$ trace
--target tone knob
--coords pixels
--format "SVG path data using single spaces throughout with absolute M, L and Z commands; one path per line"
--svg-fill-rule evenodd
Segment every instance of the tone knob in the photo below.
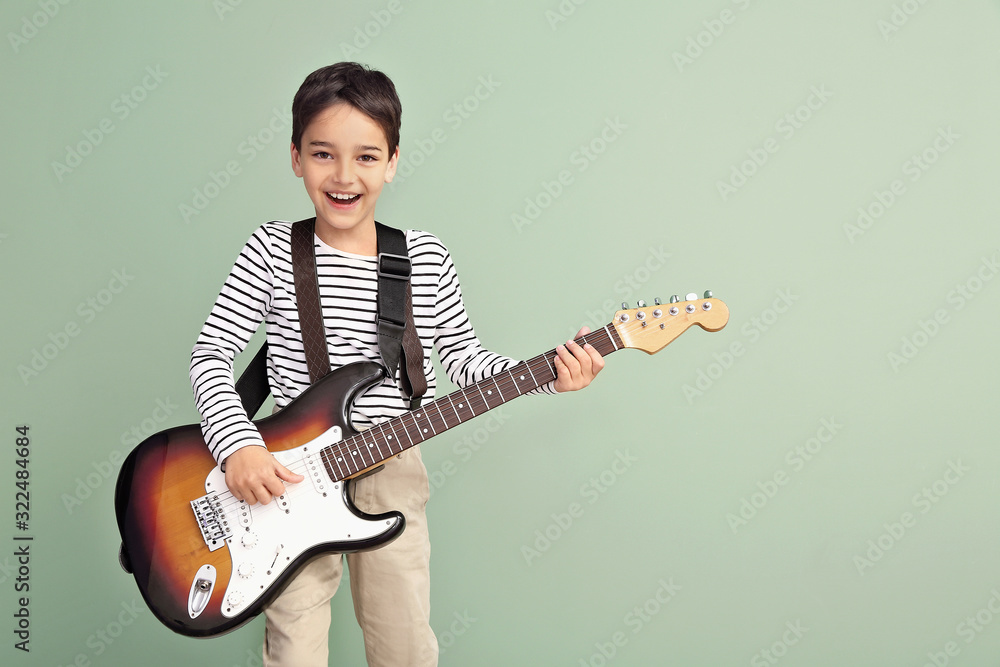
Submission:
M 253 573 L 253 567 L 252 563 L 248 562 L 242 562 L 238 567 L 237 571 L 240 577 L 245 579 L 250 577 Z
M 233 591 L 228 594 L 227 599 L 228 603 L 233 607 L 237 607 L 242 604 L 243 600 L 243 595 L 237 591 Z

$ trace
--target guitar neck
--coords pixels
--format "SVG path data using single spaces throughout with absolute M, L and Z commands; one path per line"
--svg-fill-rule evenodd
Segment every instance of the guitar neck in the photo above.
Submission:
M 557 353 L 554 349 L 508 368 L 472 385 L 425 404 L 420 407 L 325 448 L 321 453 L 327 472 L 334 481 L 346 479 L 375 466 L 410 448 L 554 380 L 557 372 L 553 360 Z M 622 340 L 613 326 L 608 326 L 575 339 L 580 344 L 590 343 L 603 357 L 623 347 Z

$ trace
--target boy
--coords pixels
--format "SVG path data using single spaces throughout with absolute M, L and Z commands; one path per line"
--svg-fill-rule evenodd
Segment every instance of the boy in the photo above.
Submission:
M 401 107 L 393 85 L 386 75 L 354 63 L 339 63 L 313 72 L 301 86 L 294 99 L 291 156 L 293 172 L 302 179 L 315 209 L 316 268 L 331 368 L 335 369 L 353 361 L 380 361 L 375 320 L 377 292 L 375 206 L 384 184 L 392 181 L 398 162 Z M 190 373 L 205 438 L 216 461 L 225 462 L 226 485 L 238 499 L 265 504 L 304 478 L 276 462 L 242 407 L 233 382 L 233 358 L 242 351 L 261 321 L 266 321 L 269 384 L 279 410 L 308 387 L 309 378 L 298 320 L 290 255 L 290 223 L 270 222 L 257 229 L 241 252 L 193 349 Z M 386 462 L 383 471 L 353 481 L 354 502 L 363 512 L 403 511 L 407 524 L 402 536 L 381 549 L 347 555 L 355 612 L 363 633 L 369 666 L 436 665 L 438 647 L 429 623 L 429 545 L 425 514 L 429 483 L 417 446 Z M 412 265 L 411 285 L 414 322 L 423 350 L 428 399 L 434 396 L 435 374 L 429 352 L 436 347 L 446 372 L 457 385 L 466 386 L 517 363 L 483 349 L 465 313 L 457 276 L 447 249 L 432 235 L 411 230 L 405 234 Z M 314 559 L 296 575 L 282 594 L 266 610 L 264 665 L 328 665 L 329 602 L 343 573 L 340 553 Z M 598 351 L 570 342 L 558 348 L 557 379 L 545 390 L 559 392 L 585 388 L 604 365 Z M 395 378 L 388 378 L 355 401 L 352 422 L 359 431 L 405 412 L 409 406 Z

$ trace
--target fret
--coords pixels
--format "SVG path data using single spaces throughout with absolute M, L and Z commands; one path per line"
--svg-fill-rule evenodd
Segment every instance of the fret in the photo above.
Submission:
M 495 388 L 499 398 L 499 402 L 491 403 L 489 399 L 485 399 L 487 404 L 487 410 L 492 409 L 505 402 L 505 400 L 494 376 L 492 376 L 483 381 L 484 384 L 488 381 L 492 383 Z M 496 400 L 496 397 L 494 397 L 493 390 L 487 388 L 486 395 Z
M 531 376 L 532 382 L 536 387 L 540 387 L 542 385 L 536 379 L 529 363 L 524 363 L 528 371 L 530 376 Z
M 398 453 L 393 451 L 393 442 L 400 448 L 399 451 L 401 451 L 405 448 L 402 443 L 398 438 L 398 434 L 392 424 L 395 419 L 391 419 L 385 423 L 389 425 L 393 435 L 389 436 L 390 440 L 389 444 L 387 446 L 391 455 Z
M 545 354 L 541 356 L 546 363 L 549 371 L 553 379 L 557 377 L 557 374 L 551 362 L 550 355 L 554 356 L 553 352 Z
M 614 339 L 611 335 L 610 328 L 609 330 L 610 325 L 606 325 L 603 328 L 605 332 L 613 346 L 613 351 L 617 351 L 619 348 L 617 344 L 615 343 Z
M 379 430 L 381 438 L 382 438 L 391 453 L 390 443 L 393 436 L 385 434 L 385 426 L 390 422 L 384 422 L 376 426 Z M 373 437 L 373 439 L 381 461 L 390 457 L 391 455 L 386 455 L 383 451 L 378 438 Z
M 511 379 L 513 383 L 514 388 L 517 392 L 518 397 L 523 394 L 518 386 L 518 382 L 513 373 L 513 369 L 509 369 L 505 372 L 507 372 Z M 523 380 L 525 376 L 521 375 L 521 379 Z
M 420 413 L 414 413 L 414 423 L 416 424 L 418 419 L 423 419 L 426 417 L 427 425 L 430 426 L 431 433 L 428 433 L 428 429 L 418 426 L 421 436 L 425 440 L 436 434 L 430 419 L 426 416 L 426 412 L 424 411 Z
M 446 430 L 450 428 L 455 425 L 449 425 L 446 417 L 441 409 L 439 401 L 434 401 L 430 404 L 436 408 L 444 426 L 442 430 Z
M 457 420 L 460 425 L 463 421 L 463 419 L 455 406 L 454 400 L 452 399 L 452 395 L 448 395 L 447 397 L 451 405 L 452 410 L 455 414 Z
M 460 396 L 460 399 L 456 407 L 455 400 L 451 399 L 453 407 L 455 407 L 456 411 L 459 415 L 462 422 L 466 421 L 474 417 L 478 414 L 473 407 L 468 390 L 463 389 L 457 392 Z M 467 413 L 463 415 L 462 411 Z
M 370 436 L 370 428 L 369 430 L 363 431 L 359 434 L 361 440 L 360 445 L 356 450 L 359 454 L 363 469 L 368 467 L 375 462 L 374 456 L 370 450 L 372 446 L 368 444 L 368 439 Z M 365 462 L 365 456 L 366 452 L 370 458 L 370 462 Z

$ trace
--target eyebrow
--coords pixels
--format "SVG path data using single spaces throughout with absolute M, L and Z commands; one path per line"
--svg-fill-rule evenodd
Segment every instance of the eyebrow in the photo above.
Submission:
M 355 151 L 374 151 L 383 152 L 380 147 L 372 145 L 359 145 L 355 147 Z M 334 144 L 324 141 L 317 140 L 310 142 L 309 146 L 326 147 L 335 148 Z

